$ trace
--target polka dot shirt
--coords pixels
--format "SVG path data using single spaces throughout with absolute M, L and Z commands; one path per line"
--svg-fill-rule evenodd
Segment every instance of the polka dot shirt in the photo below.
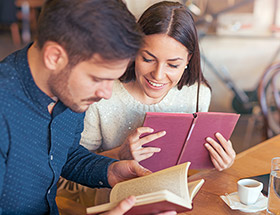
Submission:
M 36 85 L 30 72 L 27 59 L 27 50 L 30 45 L 25 48 L 14 53 L 9 56 L 0 63 L 0 214 L 58 214 L 57 206 L 55 202 L 56 190 L 56 183 L 59 179 L 60 175 L 70 180 L 92 187 L 109 187 L 107 179 L 107 167 L 115 160 L 91 153 L 79 144 L 80 139 L 80 135 L 83 129 L 83 125 L 84 113 L 76 113 L 67 108 L 63 103 L 57 102 L 54 107 L 52 114 L 49 114 L 47 107 L 54 101 L 40 90 Z

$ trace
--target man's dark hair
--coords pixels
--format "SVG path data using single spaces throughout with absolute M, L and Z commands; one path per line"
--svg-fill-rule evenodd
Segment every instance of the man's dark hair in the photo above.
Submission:
M 37 33 L 37 41 L 39 48 L 42 48 L 46 41 L 53 41 L 59 43 L 66 51 L 68 55 L 70 65 L 75 65 L 80 62 L 91 58 L 94 53 L 99 53 L 105 60 L 121 60 L 131 58 L 135 56 L 142 42 L 142 36 L 134 16 L 128 10 L 125 4 L 120 0 L 47 0 L 39 17 Z
M 165 34 L 173 38 L 179 42 L 187 48 L 190 55 L 192 56 L 189 62 L 188 67 L 184 72 L 177 86 L 179 90 L 185 85 L 191 86 L 200 79 L 204 83 L 209 86 L 202 73 L 201 74 L 200 57 L 200 53 L 199 49 L 197 31 L 194 22 L 193 17 L 185 6 L 177 2 L 173 2 L 163 1 L 153 5 L 144 12 L 140 18 L 138 22 L 142 30 L 145 35 L 160 34 Z M 123 82 L 128 82 L 136 79 L 135 72 L 135 63 L 133 60 L 128 67 L 124 75 L 119 79 Z

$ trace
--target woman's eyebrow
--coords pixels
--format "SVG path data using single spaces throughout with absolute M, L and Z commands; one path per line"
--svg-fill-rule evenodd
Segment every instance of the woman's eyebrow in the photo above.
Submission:
M 157 57 L 153 55 L 153 54 L 146 50 L 143 51 L 145 52 L 152 57 L 156 59 L 157 59 Z
M 168 61 L 172 61 L 183 60 L 183 58 L 178 57 L 176 58 L 166 60 Z
M 147 50 L 143 50 L 143 51 L 152 57 L 156 59 L 158 58 Z M 176 58 L 169 59 L 166 61 L 173 61 L 182 60 L 184 59 L 180 57 L 176 57 Z

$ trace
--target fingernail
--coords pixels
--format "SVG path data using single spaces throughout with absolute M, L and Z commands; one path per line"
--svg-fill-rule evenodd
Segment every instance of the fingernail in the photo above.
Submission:
M 209 144 L 207 143 L 204 144 L 206 145 L 204 146 L 209 147 Z
M 207 141 L 211 141 L 213 139 L 209 137 L 206 138 Z
M 161 150 L 161 148 L 159 148 L 158 147 L 157 152 L 160 152 Z
M 154 129 L 150 128 L 150 132 L 154 132 Z
M 166 131 L 162 131 L 162 134 L 165 135 L 166 133 Z
M 216 135 L 220 136 L 222 135 L 218 132 L 217 131 Z

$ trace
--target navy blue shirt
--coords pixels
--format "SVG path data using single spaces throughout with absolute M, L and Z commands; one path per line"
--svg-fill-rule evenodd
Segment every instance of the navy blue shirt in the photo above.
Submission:
M 39 89 L 36 85 L 30 71 L 27 59 L 27 53 L 28 47 L 23 49 L 10 55 L 0 63 L 0 215 L 9 214 L 58 214 L 55 198 L 57 189 L 56 184 L 60 175 L 67 179 L 92 187 L 109 187 L 107 179 L 107 167 L 116 160 L 91 153 L 79 144 L 80 139 L 80 135 L 83 129 L 83 125 L 84 113 L 77 113 L 73 112 L 62 103 L 58 101 L 54 107 L 51 115 L 48 111 L 47 106 L 54 101 Z

